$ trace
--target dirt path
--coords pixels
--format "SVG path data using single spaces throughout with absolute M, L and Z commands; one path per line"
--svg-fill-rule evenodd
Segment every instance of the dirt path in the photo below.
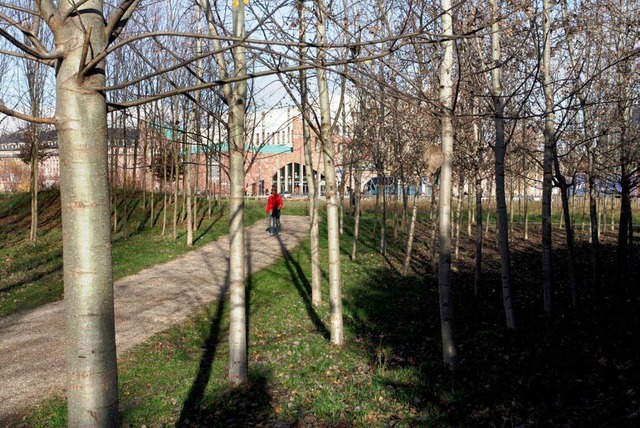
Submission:
M 152 267 L 118 281 L 115 285 L 116 338 L 119 355 L 153 335 L 189 317 L 197 309 L 218 298 L 228 276 L 228 254 L 229 240 L 226 236 L 197 250 L 192 251 L 173 261 Z M 24 410 L 32 406 L 53 393 L 63 391 L 65 382 L 63 302 L 55 302 L 30 311 L 0 318 L 0 426 L 4 426 Z M 290 250 L 308 235 L 308 218 L 296 216 L 282 216 L 283 233 L 277 237 L 270 237 L 265 230 L 268 220 L 263 220 L 246 229 L 247 266 L 249 272 L 255 272 L 269 265 L 282 255 L 282 245 Z

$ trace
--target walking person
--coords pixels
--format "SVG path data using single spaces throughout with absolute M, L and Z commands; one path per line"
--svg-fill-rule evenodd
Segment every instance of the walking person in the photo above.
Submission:
M 266 213 L 270 215 L 270 225 L 269 230 L 270 236 L 273 236 L 279 234 L 281 229 L 280 220 L 280 214 L 283 204 L 283 200 L 281 196 L 277 193 L 277 190 L 274 186 L 271 190 L 271 193 L 268 199 L 266 209 Z

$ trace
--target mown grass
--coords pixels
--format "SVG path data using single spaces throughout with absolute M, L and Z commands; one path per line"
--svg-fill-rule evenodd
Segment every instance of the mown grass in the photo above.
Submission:
M 630 280 L 625 302 L 612 298 L 608 272 L 603 273 L 599 300 L 586 288 L 579 308 L 567 306 L 565 252 L 559 247 L 553 255 L 557 267 L 556 312 L 552 315 L 542 312 L 537 244 L 514 238 L 514 283 L 517 288 L 519 331 L 508 331 L 504 326 L 497 255 L 491 234 L 486 240 L 486 271 L 479 297 L 473 298 L 472 241 L 464 240 L 461 259 L 454 261 L 455 308 L 459 366 L 454 374 L 441 366 L 437 283 L 432 267 L 430 224 L 424 223 L 418 228 L 417 251 L 409 277 L 398 274 L 403 238 L 390 238 L 388 256 L 379 256 L 377 239 L 372 239 L 373 213 L 364 211 L 361 249 L 356 263 L 349 260 L 352 221 L 347 217 L 341 245 L 346 346 L 338 348 L 328 343 L 329 311 L 327 303 L 317 308 L 310 305 L 309 243 L 287 253 L 275 264 L 251 277 L 246 284 L 249 298 L 249 385 L 235 390 L 226 384 L 228 357 L 228 301 L 215 302 L 186 322 L 159 334 L 124 356 L 119 363 L 121 421 L 123 426 L 280 427 L 422 427 L 637 426 L 639 410 L 637 382 L 640 377 L 640 299 Z M 31 426 L 65 426 L 65 401 L 56 397 L 33 410 L 27 418 L 16 422 Z M 605 244 L 603 263 L 612 267 L 612 247 Z M 579 260 L 588 260 L 588 246 L 579 245 Z M 578 271 L 586 273 L 589 266 L 582 261 Z M 326 283 L 327 271 L 325 264 L 322 274 Z M 322 230 L 322 248 L 327 248 Z

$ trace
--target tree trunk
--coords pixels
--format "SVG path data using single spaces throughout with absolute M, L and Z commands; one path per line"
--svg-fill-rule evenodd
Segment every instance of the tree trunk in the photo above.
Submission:
M 627 169 L 626 162 L 622 162 L 620 184 L 621 184 L 620 201 L 620 210 L 618 236 L 617 242 L 616 265 L 614 288 L 617 297 L 622 297 L 624 294 L 624 281 L 628 278 L 629 270 L 629 243 L 631 212 L 630 199 L 630 178 Z
M 544 148 L 543 169 L 542 219 L 542 269 L 544 310 L 548 312 L 552 311 L 552 298 L 553 294 L 552 285 L 552 260 L 551 256 L 552 246 L 552 223 L 551 210 L 553 149 L 555 145 L 553 90 L 550 70 L 551 66 L 551 46 L 550 5 L 549 0 L 543 0 L 544 35 L 543 70 L 545 105 Z
M 408 235 L 407 240 L 405 256 L 403 267 L 403 275 L 407 275 L 410 265 L 414 238 L 418 207 L 417 204 L 417 198 L 418 192 L 415 192 L 413 199 L 412 208 L 412 212 Z
M 344 339 L 342 308 L 342 298 L 339 229 L 337 190 L 335 172 L 335 160 L 332 135 L 331 134 L 331 123 L 329 93 L 326 71 L 323 67 L 317 67 L 317 74 L 321 119 L 321 139 L 325 171 L 326 189 L 328 236 L 329 280 L 331 326 L 330 327 L 331 342 L 336 345 L 343 345 Z M 324 0 L 317 0 L 318 19 L 317 24 L 318 43 L 321 47 L 326 42 L 326 12 Z M 318 50 L 318 64 L 323 64 L 326 58 L 326 51 L 323 47 Z
M 178 133 L 177 120 L 178 115 L 177 104 L 174 108 L 174 120 L 172 140 L 172 166 L 173 172 L 172 177 L 173 191 L 173 206 L 172 229 L 172 236 L 175 241 L 177 239 L 178 211 L 179 181 L 180 160 L 177 137 Z
M 118 211 L 118 184 L 119 180 L 118 173 L 119 148 L 119 144 L 116 137 L 112 140 L 113 145 L 111 149 L 116 154 L 112 158 L 112 180 L 111 184 L 112 188 L 113 210 L 113 234 L 116 234 L 118 231 L 118 222 L 119 218 Z M 112 124 L 115 129 L 116 127 L 115 114 L 111 116 L 113 117 Z
M 309 213 L 311 218 L 310 229 L 311 280 L 312 303 L 315 307 L 322 303 L 322 297 L 321 290 L 322 278 L 320 262 L 319 228 L 318 195 L 318 178 L 314 172 L 312 150 L 312 144 L 310 136 L 308 120 L 309 118 L 308 96 L 306 72 L 303 68 L 300 72 L 301 96 L 301 103 L 303 114 L 303 120 L 302 124 L 306 173 L 309 196 Z M 307 56 L 307 47 L 304 45 L 306 33 L 306 23 L 304 11 L 304 4 L 302 0 L 298 0 L 297 4 L 300 20 L 300 30 L 299 36 L 301 44 L 300 53 L 301 63 Z
M 489 180 L 490 181 L 489 186 L 489 194 L 487 200 L 487 212 L 486 219 L 485 234 L 488 234 L 490 229 L 491 209 L 491 202 L 493 197 L 493 193 L 494 183 Z
M 387 241 L 387 211 L 386 184 L 387 178 L 383 170 L 379 170 L 379 174 L 381 173 L 382 175 L 378 175 L 378 192 L 381 192 L 382 204 L 381 222 L 380 231 L 380 244 L 379 251 L 381 255 L 386 255 Z M 382 176 L 382 185 L 380 182 L 381 178 Z
M 39 164 L 38 160 L 39 146 L 39 126 L 36 124 L 31 124 L 32 139 L 30 164 L 31 162 L 31 180 L 30 184 L 31 204 L 31 216 L 30 239 L 34 246 L 36 245 L 37 241 L 38 217 L 38 188 Z
M 91 54 L 103 52 L 107 41 L 104 33 L 103 4 L 102 0 L 89 0 L 79 5 L 65 2 L 59 2 L 60 13 L 72 22 L 56 28 L 54 33 L 57 44 L 64 42 L 68 49 L 63 59 L 58 62 L 56 78 L 56 126 L 58 130 L 63 237 L 64 291 L 66 338 L 68 426 L 118 426 L 118 397 L 113 295 L 109 190 L 107 152 L 107 120 L 106 101 L 103 93 L 94 89 L 105 87 L 104 73 L 93 72 L 83 78 L 77 73 L 85 59 L 82 52 L 86 36 L 89 40 Z M 104 70 L 106 64 L 103 60 L 95 69 Z M 93 30 L 85 35 L 84 28 Z
M 596 184 L 595 157 L 596 159 L 595 146 L 592 146 L 589 151 L 589 175 L 588 179 L 589 183 L 589 214 L 590 218 L 591 264 L 592 285 L 594 297 L 598 294 L 597 290 L 599 286 L 599 258 L 600 260 L 599 253 L 600 249 L 598 209 L 597 203 Z
M 160 143 L 164 146 L 162 149 L 163 176 L 162 186 L 163 194 L 163 213 L 162 234 L 163 238 L 166 234 L 166 230 L 168 211 L 168 191 L 167 187 L 168 173 L 167 164 L 168 160 L 167 158 L 168 148 L 168 144 L 165 140 Z
M 569 207 L 568 186 L 566 179 L 560 172 L 560 166 L 556 148 L 554 148 L 554 165 L 561 195 L 565 228 L 566 240 L 568 256 L 568 266 L 570 281 L 569 289 L 572 306 L 577 306 L 578 302 L 578 291 L 575 270 L 575 245 L 573 225 L 571 218 Z
M 230 202 L 230 320 L 229 347 L 229 380 L 232 385 L 237 386 L 248 382 L 247 329 L 245 283 L 246 259 L 244 224 L 244 151 L 245 143 L 244 126 L 246 106 L 247 84 L 245 79 L 234 83 L 231 95 L 228 100 L 230 107 Z M 234 37 L 241 39 L 245 37 L 245 7 L 243 2 L 238 2 L 233 9 L 233 31 Z M 238 45 L 233 49 L 235 76 L 240 79 L 246 75 L 246 51 L 243 45 Z
M 495 155 L 497 230 L 500 251 L 502 280 L 503 302 L 507 328 L 516 329 L 516 323 L 511 284 L 511 275 L 508 216 L 506 203 L 505 186 L 505 164 L 506 144 L 504 132 L 504 102 L 502 94 L 502 81 L 500 61 L 501 53 L 500 42 L 499 13 L 497 0 L 491 0 L 493 14 L 492 37 L 492 56 L 493 64 L 491 90 L 494 110 L 495 136 L 495 145 L 494 149 Z
M 441 18 L 443 32 L 445 39 L 442 43 L 444 49 L 442 62 L 440 68 L 440 100 L 442 108 L 441 116 L 443 161 L 440 173 L 439 233 L 439 266 L 438 271 L 439 299 L 443 360 L 444 365 L 450 369 L 455 369 L 457 362 L 457 352 L 454 339 L 453 318 L 453 293 L 451 281 L 451 203 L 453 144 L 453 81 L 452 77 L 453 69 L 453 41 L 445 37 L 453 35 L 450 0 L 441 0 L 442 13 Z
M 123 214 L 122 218 L 123 222 L 123 232 L 122 236 L 124 240 L 128 240 L 128 196 L 128 154 L 127 139 L 126 120 L 125 115 L 121 115 L 122 124 L 123 146 L 123 172 L 122 170 L 123 178 Z
M 360 219 L 360 209 L 361 203 L 360 192 L 362 176 L 362 170 L 360 162 L 357 162 L 355 174 L 355 178 L 354 189 L 355 193 L 354 216 L 354 224 L 353 241 L 351 259 L 352 261 L 356 261 L 357 257 L 357 249 L 359 237 Z
M 458 186 L 458 196 L 456 208 L 455 219 L 455 255 L 456 261 L 459 257 L 460 235 L 461 226 L 462 219 L 462 215 L 464 187 L 464 175 L 461 171 Z
M 195 128 L 195 118 L 192 117 L 188 125 L 185 123 L 185 131 L 191 128 L 191 136 L 187 135 L 190 133 L 185 132 L 185 136 L 184 140 L 186 144 L 184 148 L 186 160 L 185 165 L 185 189 L 184 187 L 186 206 L 186 214 L 187 236 L 186 245 L 190 248 L 193 244 L 193 229 L 194 219 L 193 202 L 191 173 L 192 171 L 192 158 L 191 141 L 197 131 Z M 194 105 L 193 110 L 198 106 Z
M 476 227 L 475 258 L 474 281 L 474 296 L 478 298 L 482 275 L 482 264 L 483 242 L 483 230 L 482 196 L 483 192 L 482 185 L 482 179 L 478 169 L 476 176 L 475 186 L 476 186 L 475 194 L 476 216 Z

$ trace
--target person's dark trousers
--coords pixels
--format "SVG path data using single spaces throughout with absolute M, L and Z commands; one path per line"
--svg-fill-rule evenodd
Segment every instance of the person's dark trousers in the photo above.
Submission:
M 281 229 L 280 218 L 279 214 L 274 215 L 273 213 L 270 218 L 270 229 L 269 231 L 271 236 L 275 235 L 280 233 Z

